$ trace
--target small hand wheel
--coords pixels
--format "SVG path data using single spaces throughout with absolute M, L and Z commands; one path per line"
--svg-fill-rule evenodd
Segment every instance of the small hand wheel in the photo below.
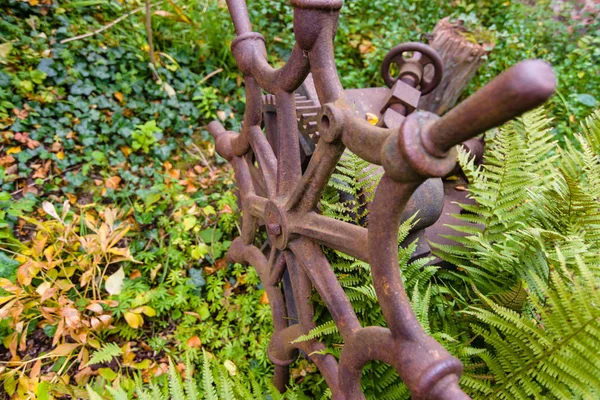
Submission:
M 418 82 L 419 89 L 423 95 L 430 93 L 441 81 L 443 74 L 443 63 L 438 53 L 431 47 L 422 43 L 408 42 L 399 45 L 391 49 L 385 56 L 382 66 L 382 76 L 387 86 L 391 88 L 399 78 L 390 76 L 390 67 L 392 63 L 397 63 L 399 72 L 402 72 L 404 63 L 419 63 L 422 67 L 422 71 L 419 84 Z M 425 73 L 425 67 L 430 64 L 433 68 L 433 74 Z M 407 52 L 413 52 L 413 55 L 409 60 L 402 55 Z

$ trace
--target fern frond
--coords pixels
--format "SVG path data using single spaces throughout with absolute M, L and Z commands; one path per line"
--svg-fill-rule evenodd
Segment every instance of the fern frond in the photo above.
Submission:
M 115 357 L 119 356 L 123 354 L 122 350 L 116 343 L 110 342 L 106 342 L 100 349 L 93 353 L 92 357 L 91 357 L 86 365 L 91 365 L 96 364 L 107 363 L 111 361 Z
M 339 332 L 334 320 L 331 320 L 318 326 L 310 330 L 307 334 L 299 336 L 299 337 L 290 343 L 298 343 L 307 341 L 321 337 L 326 335 L 330 335 Z
M 593 393 L 600 394 L 600 357 L 597 353 L 600 349 L 600 290 L 593 280 L 582 279 L 581 276 L 593 276 L 580 257 L 578 261 L 579 276 L 572 276 L 565 263 L 561 266 L 562 274 L 555 270 L 550 273 L 551 283 L 544 286 L 545 304 L 534 297 L 530 298 L 538 319 L 529 318 L 497 304 L 482 295 L 482 299 L 490 309 L 474 308 L 469 312 L 490 328 L 474 327 L 494 351 L 480 355 L 495 376 L 495 385 L 491 387 L 490 397 L 511 399 L 534 395 L 540 396 L 547 392 L 558 398 L 586 397 Z
M 207 400 L 218 400 L 217 394 L 216 390 L 214 386 L 214 377 L 211 370 L 211 366 L 206 351 L 203 350 L 202 380 L 202 387 L 204 394 L 204 398 Z
M 172 400 L 186 400 L 185 390 L 182 383 L 180 375 L 176 369 L 172 359 L 169 359 L 169 388 L 170 396 Z

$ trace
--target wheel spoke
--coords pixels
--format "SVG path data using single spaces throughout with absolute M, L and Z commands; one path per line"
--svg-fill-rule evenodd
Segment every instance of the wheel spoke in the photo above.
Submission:
M 295 106 L 294 93 L 281 92 L 276 94 L 277 112 L 277 130 L 279 134 L 277 166 L 277 195 L 282 196 L 291 192 L 301 179 L 301 170 L 298 127 Z
M 369 258 L 367 243 L 368 241 L 368 233 L 367 229 L 362 227 L 330 218 L 324 216 L 313 212 L 309 212 L 294 220 L 295 224 L 290 227 L 293 232 L 315 240 L 321 244 L 366 262 L 368 262 Z
M 339 284 L 337 278 L 330 265 L 318 244 L 306 238 L 301 238 L 289 243 L 289 246 L 304 271 L 310 278 L 314 286 L 326 305 L 341 333 L 343 337 L 347 337 L 351 336 L 353 332 L 359 330 L 361 327 L 348 298 Z

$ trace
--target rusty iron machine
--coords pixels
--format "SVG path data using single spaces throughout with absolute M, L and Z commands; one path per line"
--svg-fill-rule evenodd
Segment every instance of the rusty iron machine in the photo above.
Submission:
M 274 70 L 268 63 L 264 36 L 252 31 L 245 0 L 226 0 L 237 33 L 231 47 L 245 81 L 246 107 L 241 133 L 227 131 L 216 121 L 207 127 L 215 139 L 217 152 L 234 166 L 242 213 L 241 236 L 232 241 L 227 259 L 256 267 L 268 295 L 275 329 L 267 353 L 275 366 L 274 383 L 282 392 L 289 379 L 288 366 L 295 361 L 300 351 L 308 356 L 321 372 L 335 399 L 364 399 L 360 383 L 362 368 L 368 361 L 379 360 L 393 366 L 416 399 L 468 399 L 458 386 L 463 364 L 423 331 L 411 309 L 398 266 L 398 230 L 402 219 L 418 210 L 422 211 L 415 236 L 436 242 L 453 205 L 443 199 L 456 195 L 440 181 L 456 168 L 457 145 L 462 145 L 480 158 L 484 145 L 476 136 L 544 103 L 554 92 L 556 81 L 551 66 L 539 60 L 526 60 L 510 68 L 442 117 L 417 110 L 419 97 L 432 91 L 442 78 L 442 63 L 436 52 L 424 44 L 406 43 L 393 48 L 384 59 L 382 71 L 387 88 L 344 90 L 337 75 L 333 46 L 342 0 L 291 0 L 294 14 L 294 33 L 296 42 L 285 66 Z M 370 206 L 368 229 L 319 215 L 318 202 L 345 148 L 384 171 Z M 389 328 L 361 325 L 320 246 L 332 248 L 369 263 L 378 300 Z M 314 327 L 313 308 L 309 300 L 313 287 L 321 297 L 345 342 L 339 359 L 319 351 L 326 347 L 318 340 L 291 343 Z M 364 119 L 367 113 L 374 114 L 379 121 L 375 126 Z M 266 246 L 258 243 L 264 229 L 268 238 Z M 397 77 L 389 72 L 393 64 L 397 65 Z M 417 251 L 426 254 L 430 249 L 422 247 Z

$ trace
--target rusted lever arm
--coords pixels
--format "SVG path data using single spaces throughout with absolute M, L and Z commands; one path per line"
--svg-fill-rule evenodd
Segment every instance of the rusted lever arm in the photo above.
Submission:
M 422 133 L 423 146 L 431 154 L 442 158 L 450 149 L 474 136 L 506 122 L 544 103 L 555 92 L 556 79 L 551 66 L 546 62 L 539 60 L 526 60 L 515 65 L 497 77 L 449 112 Z

